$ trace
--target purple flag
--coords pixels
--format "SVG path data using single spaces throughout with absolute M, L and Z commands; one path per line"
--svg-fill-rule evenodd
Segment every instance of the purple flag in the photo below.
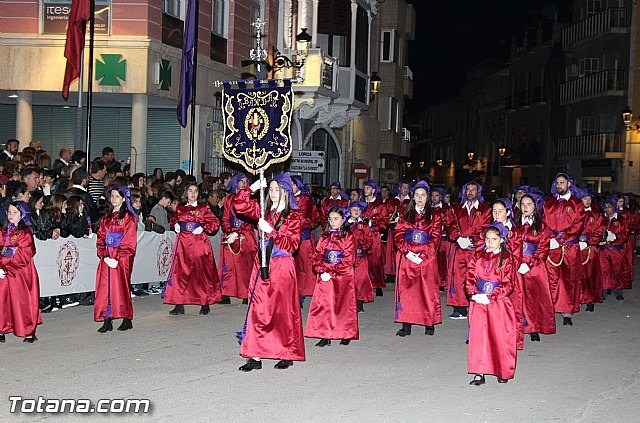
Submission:
M 188 0 L 187 13 L 184 27 L 181 72 L 180 76 L 179 97 L 177 111 L 177 118 L 182 127 L 186 127 L 187 123 L 187 110 L 189 105 L 193 99 L 193 86 L 195 82 L 193 79 L 194 73 L 194 59 L 195 45 L 197 37 L 197 27 L 196 6 L 197 0 Z

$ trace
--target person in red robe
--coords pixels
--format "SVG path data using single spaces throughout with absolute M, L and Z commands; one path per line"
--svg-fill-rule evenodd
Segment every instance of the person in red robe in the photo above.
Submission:
M 331 183 L 329 189 L 331 194 L 321 202 L 321 220 L 323 225 L 327 225 L 328 213 L 329 209 L 336 205 L 345 208 L 349 205 L 349 199 L 346 193 L 342 189 L 340 181 L 335 181 Z
M 425 335 L 434 335 L 435 325 L 441 323 L 441 311 L 436 252 L 442 229 L 442 217 L 440 213 L 433 213 L 429 204 L 429 185 L 424 181 L 420 181 L 414 186 L 413 197 L 401 216 L 395 230 L 395 241 L 398 248 L 397 259 L 397 273 L 395 291 L 395 322 L 402 323 L 402 327 L 395 335 L 403 337 L 411 334 L 413 324 L 425 326 Z
M 194 183 L 185 186 L 186 203 L 178 206 L 175 214 L 171 217 L 170 222 L 177 234 L 169 278 L 165 286 L 164 303 L 174 305 L 169 315 L 179 315 L 185 313 L 184 304 L 200 305 L 199 315 L 207 315 L 210 311 L 210 305 L 221 301 L 222 297 L 217 269 L 210 241 L 207 234 L 213 235 L 219 228 L 220 222 L 207 205 L 199 202 L 199 187 Z
M 349 208 L 350 216 L 348 222 L 356 244 L 355 273 L 355 279 L 356 301 L 358 312 L 364 312 L 364 303 L 374 302 L 373 289 L 368 269 L 368 253 L 373 243 L 373 237 L 369 227 L 363 220 L 361 216 L 362 212 L 366 207 L 366 203 L 362 201 L 351 202 Z
M 367 204 L 362 216 L 369 225 L 373 238 L 373 243 L 368 255 L 369 272 L 375 292 L 375 296 L 383 296 L 383 289 L 386 285 L 386 281 L 384 275 L 384 259 L 385 253 L 382 247 L 381 234 L 387 230 L 389 223 L 387 208 L 377 196 L 380 190 L 377 182 L 370 180 L 363 183 L 364 199 Z
M 625 220 L 628 228 L 628 239 L 623 250 L 627 262 L 625 266 L 625 271 L 622 276 L 624 289 L 631 289 L 634 276 L 633 270 L 635 258 L 635 250 L 637 234 L 640 226 L 640 215 L 636 209 L 630 206 L 630 199 L 632 194 L 628 193 L 617 199 L 617 203 L 618 211 Z
M 442 217 L 442 230 L 440 242 L 438 243 L 437 258 L 437 265 L 439 280 L 439 285 L 441 290 L 445 289 L 448 272 L 448 258 L 453 247 L 448 235 L 446 222 L 447 222 L 450 206 L 442 201 L 445 193 L 445 188 L 437 187 L 433 187 L 430 193 L 431 208 L 433 213 L 440 213 Z
M 301 220 L 293 194 L 293 185 L 289 173 L 285 172 L 270 180 L 268 198 L 266 202 L 266 215 L 263 220 L 260 216 L 260 204 L 250 198 L 251 193 L 266 185 L 266 181 L 258 180 L 248 189 L 240 192 L 235 196 L 233 205 L 238 213 L 251 219 L 258 220 L 258 225 L 266 238 L 268 257 L 268 276 L 261 270 L 259 257 L 254 258 L 254 266 L 250 280 L 249 303 L 244 327 L 238 336 L 241 343 L 240 355 L 248 359 L 239 369 L 246 372 L 262 368 L 262 359 L 277 359 L 276 369 L 287 369 L 296 361 L 305 361 L 305 351 L 298 291 L 293 253 L 298 249 L 301 237 Z
M 573 326 L 572 315 L 580 310 L 580 292 L 582 269 L 582 263 L 579 246 L 579 237 L 584 226 L 585 210 L 581 200 L 571 193 L 572 178 L 565 173 L 557 173 L 551 189 L 552 194 L 545 202 L 543 208 L 543 216 L 553 235 L 550 241 L 550 249 L 547 266 L 551 285 L 555 311 L 563 315 L 563 325 Z
M 605 221 L 603 213 L 591 194 L 588 190 L 580 190 L 580 194 L 585 210 L 585 216 L 584 227 L 580 236 L 579 246 L 581 251 L 581 260 L 583 264 L 583 272 L 581 276 L 581 295 L 580 304 L 586 304 L 586 311 L 593 312 L 595 308 L 595 303 L 603 303 L 603 275 L 600 262 L 600 255 L 599 244 L 603 239 L 605 228 Z
M 96 273 L 96 278 L 94 308 L 94 321 L 104 323 L 98 332 L 105 333 L 113 329 L 112 323 L 113 319 L 122 318 L 122 323 L 117 329 L 123 331 L 132 329 L 133 309 L 130 292 L 131 276 L 137 245 L 137 230 L 138 216 L 131 206 L 129 188 L 117 185 L 113 185 L 108 189 L 109 211 L 100 221 L 96 243 L 98 259 L 100 259 Z
M 531 191 L 530 187 L 525 185 L 517 187 L 514 191 L 512 196 L 513 214 L 513 218 L 514 222 L 519 222 L 522 214 L 522 211 L 520 205 L 520 200 L 524 194 Z
M 525 193 L 520 200 L 520 217 L 513 231 L 513 255 L 517 265 L 516 284 L 521 293 L 524 333 L 530 334 L 531 341 L 540 341 L 540 333 L 548 335 L 556 333 L 556 327 L 554 310 L 546 264 L 549 250 L 549 242 L 552 236 L 551 231 L 541 217 L 540 213 L 544 200 L 540 195 L 533 193 Z
M 222 232 L 219 256 L 220 265 L 218 274 L 220 281 L 223 304 L 230 304 L 230 297 L 242 299 L 243 303 L 247 303 L 250 276 L 254 263 L 245 257 L 256 257 L 258 246 L 255 231 L 255 222 L 242 220 L 233 208 L 233 197 L 240 191 L 246 189 L 248 182 L 246 175 L 239 173 L 232 177 L 226 187 L 229 194 L 224 200 L 221 224 Z
M 484 228 L 492 221 L 492 217 L 490 205 L 484 202 L 482 194 L 482 186 L 476 182 L 469 182 L 462 187 L 460 194 L 462 203 L 451 207 L 446 225 L 451 243 L 456 247 L 452 249 L 449 260 L 449 271 L 447 289 L 447 305 L 453 307 L 453 313 L 447 317 L 451 319 L 467 319 L 467 313 L 469 302 L 464 290 L 468 270 L 467 266 L 475 252 L 476 246 L 482 239 Z
M 23 343 L 34 343 L 37 339 L 35 334 L 37 325 L 42 324 L 42 320 L 39 307 L 39 277 L 33 259 L 36 252 L 33 235 L 29 227 L 31 223 L 28 217 L 29 213 L 29 206 L 22 201 L 14 201 L 8 204 L 7 213 L 7 225 L 3 230 L 2 244 L 0 252 L 0 313 L 0 342 L 5 343 L 5 334 L 13 332 L 15 336 L 24 338 Z
M 321 339 L 315 346 L 324 347 L 331 344 L 331 340 L 340 339 L 340 345 L 348 345 L 350 341 L 359 339 L 358 314 L 356 304 L 356 295 L 354 269 L 356 254 L 356 245 L 354 237 L 346 221 L 345 210 L 338 206 L 334 206 L 329 212 L 328 223 L 328 229 L 324 232 L 317 245 L 313 257 L 313 268 L 318 278 L 309 310 L 304 336 Z
M 405 181 L 400 181 L 398 185 L 398 193 L 395 197 L 389 198 L 385 201 L 383 197 L 383 203 L 386 207 L 390 223 L 387 230 L 381 236 L 382 243 L 385 255 L 385 275 L 387 281 L 393 281 L 397 272 L 396 265 L 396 257 L 397 249 L 394 238 L 394 228 L 398 221 L 400 216 L 406 208 L 410 200 L 410 183 Z
M 312 230 L 323 223 L 319 212 L 302 178 L 297 175 L 292 175 L 294 197 L 302 220 L 301 225 L 301 240 L 300 245 L 294 256 L 297 276 L 298 290 L 300 297 L 301 307 L 305 297 L 313 295 L 316 285 L 316 276 L 313 272 L 313 258 L 316 241 L 312 233 Z
M 516 317 L 509 296 L 515 284 L 516 263 L 506 247 L 507 230 L 500 222 L 494 222 L 484 230 L 484 248 L 480 248 L 475 252 L 469 263 L 465 289 L 471 300 L 469 313 L 468 354 L 468 373 L 475 375 L 470 384 L 478 386 L 484 384 L 486 374 L 495 375 L 499 383 L 505 383 L 514 377 L 517 353 L 516 343 L 517 331 Z
M 624 250 L 625 246 L 628 241 L 629 231 L 628 225 L 624 217 L 617 212 L 617 202 L 615 198 L 611 198 L 606 201 L 604 205 L 605 223 L 605 230 L 604 239 L 601 243 L 600 263 L 603 276 L 604 276 L 604 289 L 612 291 L 617 300 L 624 300 L 623 294 L 624 284 L 624 276 L 627 271 L 628 262 Z

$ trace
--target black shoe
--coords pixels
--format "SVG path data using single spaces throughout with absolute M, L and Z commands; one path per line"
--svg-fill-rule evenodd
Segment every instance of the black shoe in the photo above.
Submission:
M 623 300 L 624 300 L 624 298 L 622 294 L 616 296 L 616 300 L 620 301 Z
M 52 304 L 46 304 L 41 310 L 42 313 L 50 313 L 53 309 L 54 308 Z
M 340 345 L 349 345 L 351 341 L 349 340 L 341 340 Z
M 376 288 L 375 292 L 377 293 L 375 294 L 377 297 L 381 297 L 383 296 L 383 292 L 382 288 L 378 287 L 380 288 Z
M 567 325 L 572 326 L 572 318 L 570 317 L 563 317 L 563 326 Z
M 279 369 L 286 369 L 292 366 L 293 365 L 293 361 L 291 360 L 280 360 L 279 362 L 275 364 L 274 368 Z
M 331 341 L 328 339 L 322 339 L 315 345 L 318 347 L 322 347 L 320 348 L 331 345 Z
M 148 293 L 141 289 L 137 289 L 132 292 L 133 294 L 134 295 L 138 297 L 146 296 L 150 295 Z
M 612 294 L 612 290 L 611 289 L 607 289 L 606 291 L 606 295 L 610 295 Z
M 498 377 L 497 380 L 498 383 L 504 384 L 508 382 L 508 379 L 503 379 Z
M 594 312 L 594 308 L 595 304 L 593 303 L 588 303 L 586 307 L 586 311 L 590 312 Z
M 118 328 L 117 330 L 120 331 L 124 331 L 129 330 L 133 328 L 132 321 L 133 320 L 129 319 L 123 318 L 123 320 L 121 324 Z
M 168 313 L 171 315 L 176 315 L 185 314 L 184 305 L 175 305 L 175 307 Z
M 539 333 L 534 333 L 536 332 L 532 333 L 531 332 L 530 337 L 531 341 L 536 341 L 540 342 L 540 338 Z
M 105 319 L 102 327 L 97 330 L 97 332 L 102 333 L 106 333 L 107 331 L 111 331 L 113 330 L 112 321 L 110 318 L 106 318 L 108 319 Z
M 30 336 L 32 337 L 28 337 L 23 339 L 23 343 L 35 343 L 33 342 L 37 341 L 37 337 L 34 335 Z
M 243 299 L 242 302 L 243 305 L 247 305 L 248 303 L 248 299 Z
M 433 336 L 435 332 L 435 327 L 433 326 L 426 326 L 425 329 L 425 335 Z
M 402 328 L 396 332 L 396 336 L 405 337 L 405 336 L 409 336 L 411 335 L 411 331 L 410 327 L 409 329 Z
M 229 296 L 222 296 L 222 300 L 218 303 L 221 304 L 231 304 L 231 301 Z
M 94 305 L 94 296 L 92 295 L 88 295 L 83 298 L 79 300 L 79 304 L 85 306 L 90 306 Z
M 262 362 L 251 358 L 249 358 L 244 365 L 240 366 L 239 369 L 241 371 L 248 372 L 253 370 L 262 369 Z
M 200 310 L 199 313 L 201 315 L 208 315 L 210 311 L 210 309 L 209 305 L 203 305 Z
M 364 312 L 364 306 L 363 308 L 364 301 L 360 300 L 358 300 L 357 303 L 357 312 Z
M 485 379 L 484 375 L 480 374 L 476 374 L 473 379 L 469 384 L 475 386 L 479 386 L 485 383 Z
M 4 334 L 0 334 L 0 343 L 5 343 L 6 341 L 6 339 Z

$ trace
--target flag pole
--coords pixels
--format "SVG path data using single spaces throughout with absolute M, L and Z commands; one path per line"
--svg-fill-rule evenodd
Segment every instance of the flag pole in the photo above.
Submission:
M 195 122 L 196 112 L 195 108 L 196 102 L 197 68 L 198 58 L 198 43 L 199 39 L 198 35 L 199 23 L 199 0 L 190 0 L 195 2 L 195 40 L 193 50 L 193 66 L 192 93 L 191 111 L 190 144 L 189 174 L 196 176 L 194 174 L 195 167 L 194 165 L 195 145 Z
M 84 73 L 84 51 L 82 51 L 80 58 L 80 74 L 78 82 L 78 101 L 76 113 L 76 118 L 75 139 L 74 146 L 76 150 L 83 150 L 83 140 L 82 131 L 83 133 L 82 118 L 83 108 L 82 101 Z
M 91 140 L 92 106 L 92 97 L 93 91 L 92 87 L 93 79 L 93 69 L 95 26 L 95 0 L 90 0 L 90 35 L 89 52 L 88 75 L 87 107 L 87 120 L 86 143 L 85 151 L 88 159 L 85 160 L 87 170 L 89 173 L 91 160 L 90 150 Z

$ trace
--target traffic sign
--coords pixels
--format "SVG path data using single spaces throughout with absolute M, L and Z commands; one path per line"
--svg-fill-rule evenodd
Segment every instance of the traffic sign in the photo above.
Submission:
M 293 150 L 291 156 L 289 170 L 294 172 L 311 173 L 325 173 L 325 151 L 311 151 Z
M 355 163 L 353 166 L 353 174 L 354 178 L 359 179 L 366 179 L 368 176 L 369 172 L 369 168 L 365 164 L 359 163 Z

